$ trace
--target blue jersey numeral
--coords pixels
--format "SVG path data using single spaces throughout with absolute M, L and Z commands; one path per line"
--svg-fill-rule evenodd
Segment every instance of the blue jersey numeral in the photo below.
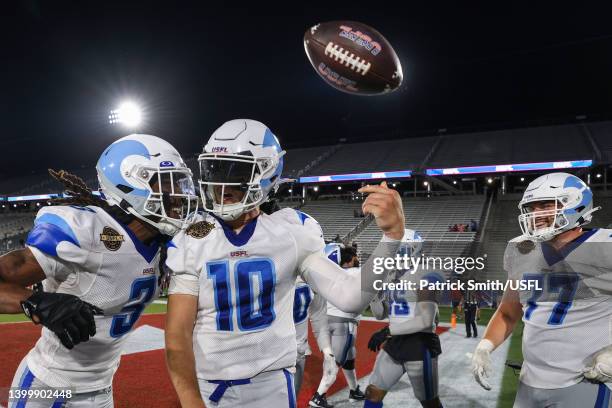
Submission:
M 404 298 L 406 291 L 400 291 L 396 290 L 391 292 L 390 296 L 392 301 L 391 303 L 390 312 L 392 315 L 401 316 L 406 316 L 410 314 L 410 309 L 409 304 Z
M 302 286 L 295 289 L 294 305 L 293 314 L 294 319 L 294 323 L 300 323 L 306 319 L 308 315 L 308 309 L 312 299 L 310 288 L 307 286 Z
M 217 329 L 223 331 L 233 331 L 232 318 L 231 295 L 229 284 L 229 275 L 228 277 L 229 264 L 227 260 L 216 263 L 208 263 L 207 268 L 208 278 L 213 280 L 214 296 L 217 313 L 216 321 L 217 323 Z
M 571 306 L 578 286 L 579 276 L 575 273 L 555 273 L 547 275 L 547 288 L 542 287 L 544 276 L 540 274 L 525 274 L 522 280 L 537 280 L 540 290 L 534 289 L 532 296 L 528 299 L 524 317 L 528 321 L 538 306 L 537 300 L 542 296 L 544 289 L 547 289 L 551 293 L 559 293 L 558 300 L 555 304 L 547 323 L 550 325 L 561 325 Z
M 558 301 L 553 308 L 552 313 L 548 321 L 548 324 L 553 325 L 558 325 L 562 324 L 564 319 L 567 314 L 569 309 L 571 306 L 578 286 L 579 276 L 574 273 L 559 273 L 549 276 L 549 291 L 555 293 L 559 293 Z
M 132 284 L 130 293 L 129 304 L 122 309 L 119 313 L 114 316 L 111 324 L 110 335 L 115 338 L 120 337 L 128 333 L 133 327 L 141 315 L 144 309 L 153 297 L 156 291 L 156 276 L 147 277 L 136 279 Z
M 276 276 L 274 264 L 269 258 L 259 258 L 239 261 L 235 264 L 234 279 L 237 287 L 234 291 L 236 298 L 238 324 L 240 331 L 246 331 L 262 329 L 270 326 L 275 319 L 274 304 L 274 294 L 276 282 Z M 229 262 L 226 261 L 206 263 L 207 276 L 213 283 L 215 300 L 217 329 L 221 331 L 233 331 L 232 321 L 233 307 L 231 302 L 232 292 L 229 276 Z M 255 293 L 254 287 L 258 287 L 258 294 Z

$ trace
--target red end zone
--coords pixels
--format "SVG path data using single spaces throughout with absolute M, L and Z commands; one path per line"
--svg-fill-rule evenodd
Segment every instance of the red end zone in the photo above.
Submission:
M 115 404 L 116 408 L 181 407 L 166 370 L 164 350 L 156 350 L 123 356 L 113 383 Z M 40 335 L 40 327 L 29 323 L 0 324 L 0 337 L 2 341 L 0 355 L 0 389 L 10 387 L 14 373 L 22 359 L 33 346 Z M 359 325 L 356 343 L 357 350 L 356 369 L 359 378 L 371 373 L 377 355 L 367 349 L 367 342 L 372 334 L 385 324 L 371 321 L 362 321 Z M 307 359 L 306 370 L 301 391 L 298 397 L 298 407 L 306 407 L 308 401 L 317 388 L 321 377 L 322 359 L 321 353 L 317 350 Z M 147 324 L 164 330 L 165 314 L 144 315 L 139 321 L 138 326 Z M 328 393 L 330 395 L 346 387 L 346 382 L 340 370 L 337 381 Z M 311 331 L 309 337 L 310 344 L 316 344 Z M 6 405 L 7 400 L 0 400 L 0 404 Z

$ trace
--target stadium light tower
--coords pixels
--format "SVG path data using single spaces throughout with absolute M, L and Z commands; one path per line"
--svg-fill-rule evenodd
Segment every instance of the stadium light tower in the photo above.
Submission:
M 115 124 L 119 123 L 128 128 L 135 128 L 141 124 L 142 120 L 142 111 L 140 107 L 132 101 L 127 101 L 120 104 L 118 108 L 110 111 L 109 118 L 109 124 Z

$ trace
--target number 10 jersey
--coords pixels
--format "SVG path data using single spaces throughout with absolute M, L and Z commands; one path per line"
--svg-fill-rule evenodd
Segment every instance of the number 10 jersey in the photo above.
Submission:
M 207 216 L 180 233 L 173 239 L 168 252 L 167 264 L 173 273 L 169 294 L 183 293 L 198 296 L 198 309 L 193 338 L 197 377 L 204 380 L 233 380 L 250 378 L 260 373 L 294 366 L 296 361 L 296 334 L 293 317 L 295 283 L 300 264 L 310 254 L 323 251 L 324 243 L 320 227 L 314 220 L 305 214 L 292 209 L 284 209 L 270 215 L 262 214 L 248 224 L 237 234 L 221 220 Z

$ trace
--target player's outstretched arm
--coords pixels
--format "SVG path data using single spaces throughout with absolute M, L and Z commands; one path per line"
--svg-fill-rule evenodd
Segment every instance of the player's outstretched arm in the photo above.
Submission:
M 82 342 L 87 341 L 96 334 L 95 314 L 103 314 L 102 310 L 85 302 L 73 295 L 61 293 L 51 293 L 40 291 L 31 291 L 28 287 L 45 279 L 46 275 L 29 247 L 21 250 L 14 251 L 0 257 L 0 313 L 19 313 L 23 311 L 34 323 L 43 325 L 56 334 L 64 346 L 69 349 Z
M 375 217 L 377 224 L 384 233 L 383 238 L 361 269 L 361 273 L 353 273 L 340 267 L 325 257 L 321 251 L 310 254 L 300 265 L 300 271 L 303 277 L 313 288 L 317 292 L 341 310 L 350 313 L 360 313 L 365 309 L 377 292 L 374 288 L 374 281 L 379 280 L 384 280 L 389 271 L 384 271 L 379 274 L 375 274 L 375 259 L 392 257 L 396 254 L 404 233 L 404 217 L 401 199 L 397 191 L 387 188 L 385 181 L 378 186 L 369 186 L 363 187 L 358 191 L 369 194 L 363 204 L 364 213 L 371 214 Z
M 45 279 L 45 274 L 34 256 L 28 248 L 24 248 L 10 252 L 0 257 L 0 313 L 4 313 L 15 314 L 23 312 L 21 302 L 26 300 L 32 295 L 32 291 L 28 287 Z
M 501 302 L 488 324 L 484 334 L 484 339 L 488 340 L 493 344 L 495 348 L 504 342 L 510 335 L 518 322 L 522 316 L 522 307 L 517 292 L 513 290 L 507 290 L 504 294 Z
M 200 393 L 196 375 L 192 336 L 197 312 L 197 305 L 198 297 L 185 294 L 170 294 L 168 303 L 165 337 L 166 359 L 170 376 L 181 403 L 181 407 L 198 408 L 205 407 Z
M 478 345 L 473 354 L 472 361 L 472 368 L 473 374 L 477 382 L 485 389 L 490 390 L 491 386 L 487 379 L 491 374 L 491 368 L 490 353 L 508 338 L 521 318 L 522 314 L 522 309 L 517 292 L 512 290 L 507 290 L 504 295 L 498 308 L 489 322 L 485 331 L 484 337 Z

